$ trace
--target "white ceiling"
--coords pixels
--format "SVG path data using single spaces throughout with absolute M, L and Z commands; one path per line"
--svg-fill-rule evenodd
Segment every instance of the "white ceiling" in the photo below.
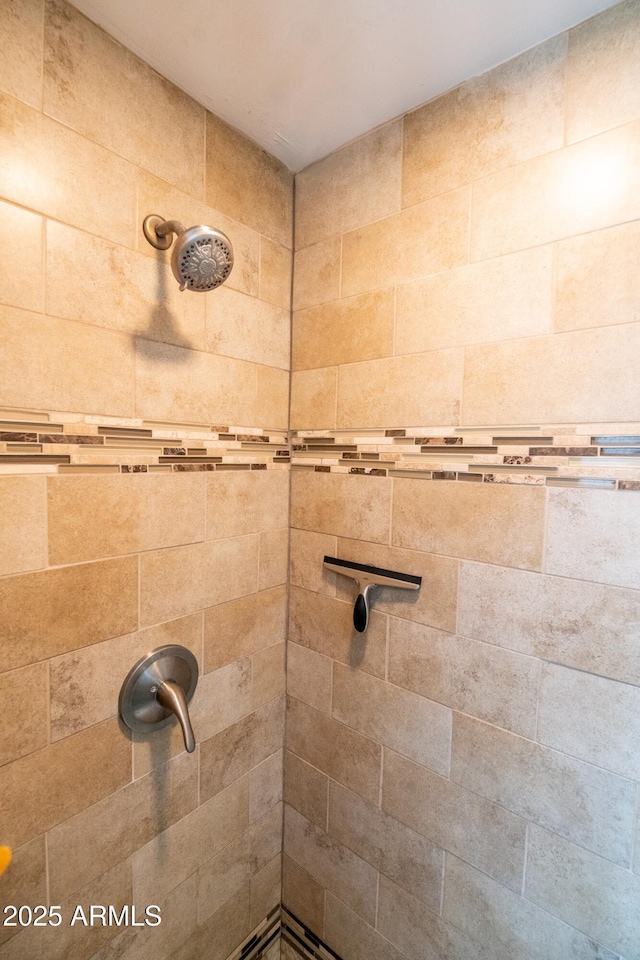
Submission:
M 354 138 L 610 6 L 617 0 L 225 0 L 72 0 L 77 8 L 194 98 L 297 171 Z

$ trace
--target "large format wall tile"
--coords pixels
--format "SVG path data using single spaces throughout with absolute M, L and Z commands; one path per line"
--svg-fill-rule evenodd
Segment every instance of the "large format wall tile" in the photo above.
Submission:
M 294 370 L 322 367 L 389 356 L 393 355 L 394 323 L 394 297 L 392 288 L 328 303 L 297 311 L 295 316 L 293 344 L 292 365 Z
M 15 574 L 37 569 L 46 566 L 47 537 L 46 524 L 46 504 L 45 479 L 40 477 L 3 476 L 0 480 L 0 499 L 4 516 L 0 529 L 0 575 Z
M 291 378 L 291 409 L 290 424 L 292 429 L 310 429 L 331 428 L 336 426 L 337 404 L 337 367 L 330 367 L 311 370 L 293 372 Z
M 205 611 L 204 642 L 204 668 L 207 673 L 241 657 L 248 656 L 265 647 L 284 639 L 286 628 L 286 592 L 284 587 L 277 587 L 211 607 Z
M 287 471 L 275 470 L 260 471 L 239 471 L 217 472 L 207 477 L 206 485 L 207 503 L 207 539 L 218 539 L 265 531 L 286 526 L 288 517 L 289 477 Z
M 31 212 L 4 202 L 0 202 L 0 302 L 36 312 L 42 311 L 44 307 L 44 266 L 43 243 L 43 218 Z M 17 249 L 30 251 L 28 257 L 16 256 Z
M 369 960 L 374 956 L 378 960 L 406 960 L 401 952 L 384 938 L 369 924 L 358 916 L 331 893 L 327 893 L 326 904 L 326 919 L 325 936 L 326 942 L 342 956 L 347 956 L 352 960 Z
M 333 237 L 296 252 L 294 260 L 293 289 L 293 309 L 298 310 L 339 299 L 340 293 L 341 255 L 341 237 Z
M 292 477 L 291 494 L 291 525 L 321 533 L 386 543 L 389 538 L 391 486 L 389 479 L 368 477 L 359 478 L 322 473 L 298 474 L 294 473 Z
M 4 718 L 0 736 L 0 766 L 47 745 L 49 739 L 47 717 L 48 709 L 46 701 L 47 697 L 48 675 L 46 664 L 40 663 L 9 672 L 0 674 L 0 701 L 3 705 Z
M 325 830 L 327 829 L 329 779 L 326 775 L 287 750 L 285 754 L 284 767 L 285 776 L 284 783 L 284 796 L 285 802 L 300 812 L 308 819 Z
M 42 97 L 43 48 L 43 0 L 18 0 L 7 5 L 3 10 L 3 57 L 0 66 L 0 89 L 13 96 L 37 108 L 41 107 Z
M 288 310 L 236 291 L 223 285 L 218 290 L 206 295 L 206 346 L 208 351 L 221 355 L 273 366 L 288 370 L 290 359 L 290 315 Z
M 295 914 L 298 918 L 321 937 L 324 933 L 324 910 L 325 892 L 324 888 L 292 860 L 284 854 L 283 859 L 283 904 Z

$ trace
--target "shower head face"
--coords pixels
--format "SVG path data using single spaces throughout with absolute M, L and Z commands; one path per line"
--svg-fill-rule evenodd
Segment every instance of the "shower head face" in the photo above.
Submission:
M 186 230 L 176 238 L 172 253 L 172 268 L 181 290 L 188 289 L 201 292 L 208 292 L 218 287 L 228 279 L 233 265 L 233 249 L 230 241 L 224 233 L 204 225 L 197 225 Z

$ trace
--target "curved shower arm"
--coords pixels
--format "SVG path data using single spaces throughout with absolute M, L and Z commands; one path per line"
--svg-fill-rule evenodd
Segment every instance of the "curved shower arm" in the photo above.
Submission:
M 180 221 L 174 220 L 169 220 L 155 226 L 155 231 L 158 236 L 163 238 L 173 233 L 179 236 L 185 232 L 185 227 Z

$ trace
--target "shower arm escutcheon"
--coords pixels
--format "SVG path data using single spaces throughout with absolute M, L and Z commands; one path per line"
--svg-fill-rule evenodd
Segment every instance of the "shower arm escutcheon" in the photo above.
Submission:
M 358 595 L 355 602 L 353 614 L 353 623 L 356 630 L 361 633 L 365 632 L 368 626 L 371 602 L 376 589 L 382 587 L 389 587 L 413 590 L 419 590 L 421 585 L 421 577 L 381 568 L 325 556 L 323 562 L 324 566 L 333 571 L 356 581 L 358 585 Z
M 147 215 L 143 222 L 143 233 L 148 242 L 155 248 L 161 250 L 167 250 L 172 246 L 173 239 L 172 235 L 181 236 L 185 231 L 185 227 L 180 221 L 174 220 L 163 220 L 159 215 Z

